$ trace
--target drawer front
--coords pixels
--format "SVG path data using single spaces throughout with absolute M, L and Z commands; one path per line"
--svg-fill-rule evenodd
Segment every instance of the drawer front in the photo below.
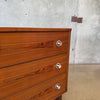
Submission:
M 11 66 L 18 64 L 19 64 L 31 61 L 43 58 L 48 57 L 62 53 L 66 52 L 67 53 L 69 45 L 69 36 L 68 32 L 28 32 L 30 33 L 26 32 L 22 33 L 18 32 L 19 33 L 0 33 L 0 68 L 3 68 Z M 59 40 L 61 41 L 58 41 Z
M 41 83 L 40 84 L 29 88 L 17 93 L 2 99 L 3 100 L 51 100 L 51 98 L 54 99 L 66 91 L 66 80 L 65 82 L 66 74 L 64 73 L 60 75 L 48 80 Z
M 67 73 L 68 71 L 68 58 L 66 54 L 66 53 L 63 54 L 43 59 L 32 62 L 22 64 L 9 67 L 0 69 L 0 99 L 1 99 L 12 94 L 23 90 L 43 81 L 55 76 L 65 72 Z M 68 78 L 64 79 L 67 80 L 67 79 Z

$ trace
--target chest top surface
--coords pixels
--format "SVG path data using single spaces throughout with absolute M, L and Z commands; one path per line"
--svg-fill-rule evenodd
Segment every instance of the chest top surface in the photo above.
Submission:
M 23 27 L 25 28 L 21 27 L 1 27 L 0 30 L 0 32 L 20 32 L 18 31 L 23 32 L 41 32 L 39 31 L 47 32 L 45 31 L 52 32 L 57 32 L 55 31 L 62 32 L 71 31 L 71 29 L 69 28 L 29 28 L 25 27 L 27 28 Z

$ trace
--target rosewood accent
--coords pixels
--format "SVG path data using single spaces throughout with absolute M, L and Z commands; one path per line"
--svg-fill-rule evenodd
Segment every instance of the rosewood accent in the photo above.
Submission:
M 0 28 L 0 100 L 61 100 L 61 95 L 65 92 L 67 91 L 68 73 L 69 59 L 70 39 L 71 29 L 60 28 Z M 58 88 L 55 87 L 58 86 Z

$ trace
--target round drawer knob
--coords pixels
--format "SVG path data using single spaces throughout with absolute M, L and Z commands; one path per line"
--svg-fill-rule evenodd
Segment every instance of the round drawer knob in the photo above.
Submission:
M 57 84 L 56 83 L 55 88 L 59 90 L 61 88 L 59 84 Z
M 57 69 L 61 69 L 61 67 L 62 67 L 60 63 L 57 63 L 56 66 Z
M 62 46 L 62 43 L 59 39 L 56 43 L 56 44 L 58 47 Z

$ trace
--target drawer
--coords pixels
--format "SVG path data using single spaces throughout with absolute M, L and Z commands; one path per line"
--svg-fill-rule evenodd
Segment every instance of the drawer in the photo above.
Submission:
M 67 32 L 17 32 L 13 33 L 14 32 L 10 33 L 0 33 L 0 68 L 3 68 L 11 66 L 18 64 L 24 63 L 35 60 L 43 58 L 48 57 L 59 54 L 64 53 L 66 52 L 67 54 L 69 47 L 69 35 L 71 35 Z
M 43 59 L 31 62 L 25 63 L 22 64 L 9 67 L 0 69 L 0 99 L 10 95 L 14 93 L 16 93 L 37 84 L 41 82 L 43 82 L 43 81 L 55 76 L 65 72 L 66 74 L 68 71 L 68 58 L 66 54 L 66 53 L 63 54 Z M 67 75 L 65 79 L 66 81 L 67 77 Z
M 61 74 L 57 76 L 47 80 L 48 81 L 45 81 L 39 84 L 29 88 L 17 93 L 7 97 L 6 97 L 1 100 L 52 100 L 54 99 L 66 91 L 66 80 L 65 82 L 66 74 L 64 73 L 62 74 Z

